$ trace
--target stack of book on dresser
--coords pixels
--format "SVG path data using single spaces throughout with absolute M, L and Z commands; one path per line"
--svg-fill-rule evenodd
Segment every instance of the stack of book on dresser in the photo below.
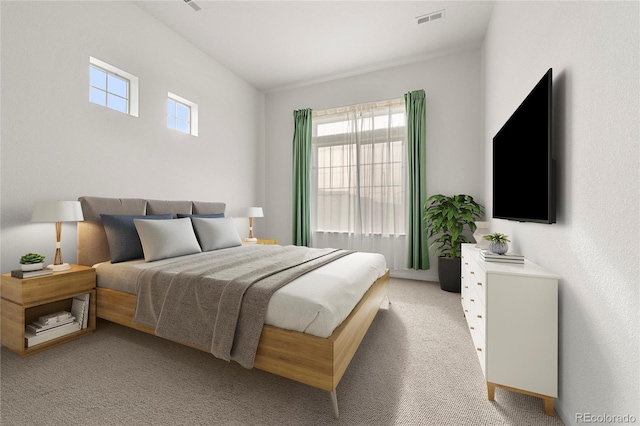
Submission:
M 481 250 L 480 255 L 481 259 L 487 262 L 498 262 L 509 263 L 524 264 L 525 257 L 522 255 L 511 252 L 508 252 L 504 254 L 499 254 L 493 253 L 488 250 Z
M 72 304 L 71 312 L 65 311 L 60 311 L 39 317 L 38 320 L 25 326 L 25 343 L 26 347 L 31 347 L 66 335 L 80 330 L 87 327 L 88 321 L 89 298 L 90 294 L 86 294 L 81 296 L 77 296 L 73 299 Z

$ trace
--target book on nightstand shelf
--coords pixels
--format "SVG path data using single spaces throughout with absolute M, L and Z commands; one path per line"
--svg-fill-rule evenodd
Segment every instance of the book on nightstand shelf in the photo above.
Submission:
M 88 318 L 89 300 L 90 294 L 89 293 L 79 296 L 74 297 L 72 302 L 72 306 L 71 313 L 77 318 L 78 322 L 82 327 L 82 329 L 86 328 L 88 324 Z
M 480 250 L 480 258 L 487 262 L 495 262 L 512 263 L 523 264 L 525 259 L 523 255 L 517 254 L 512 252 L 508 252 L 504 254 L 500 254 L 492 253 L 487 250 Z
M 43 324 L 38 321 L 36 321 L 30 324 L 26 325 L 25 330 L 32 333 L 36 335 L 50 331 L 56 328 L 61 326 L 66 325 L 75 321 L 76 317 L 72 316 L 68 318 L 58 322 L 46 325 Z
M 37 322 L 42 325 L 48 325 L 57 324 L 65 321 L 73 315 L 67 311 L 60 311 L 57 312 L 41 316 L 38 318 Z
M 11 272 L 11 277 L 21 279 L 31 278 L 40 276 L 44 276 L 53 274 L 53 270 L 44 268 L 44 269 L 35 270 L 31 271 L 22 271 L 21 269 L 13 270 Z
M 69 323 L 56 327 L 39 334 L 35 334 L 29 331 L 25 331 L 25 343 L 27 347 L 31 347 L 41 343 L 81 330 L 81 325 L 77 322 L 74 321 Z

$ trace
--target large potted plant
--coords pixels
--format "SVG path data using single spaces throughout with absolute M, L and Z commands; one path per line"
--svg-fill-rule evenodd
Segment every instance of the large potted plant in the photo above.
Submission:
M 484 208 L 469 195 L 458 195 L 448 196 L 437 194 L 428 198 L 425 204 L 423 217 L 426 224 L 428 238 L 437 237 L 430 243 L 430 248 L 434 249 L 434 254 L 438 256 L 438 276 L 442 290 L 453 292 L 460 292 L 461 262 L 461 244 L 471 242 L 465 233 L 472 234 L 476 229 L 476 220 L 482 218 L 484 214 Z

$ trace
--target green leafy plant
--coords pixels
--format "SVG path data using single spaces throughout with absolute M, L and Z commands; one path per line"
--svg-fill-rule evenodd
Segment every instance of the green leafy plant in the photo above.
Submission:
M 486 240 L 496 243 L 505 243 L 510 242 L 507 235 L 496 232 L 482 237 Z
M 425 222 L 429 238 L 439 235 L 430 245 L 435 255 L 453 258 L 461 257 L 461 244 L 470 242 L 469 238 L 463 234 L 466 229 L 472 233 L 476 230 L 476 220 L 482 218 L 484 214 L 484 208 L 469 195 L 459 195 L 447 196 L 439 194 L 429 197 L 425 204 L 423 218 Z
M 20 264 L 32 264 L 44 262 L 45 256 L 35 253 L 28 253 L 24 255 L 23 255 L 20 260 Z

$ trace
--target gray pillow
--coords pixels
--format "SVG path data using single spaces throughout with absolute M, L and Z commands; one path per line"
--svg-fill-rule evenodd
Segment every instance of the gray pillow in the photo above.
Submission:
M 208 251 L 238 246 L 242 245 L 242 241 L 238 233 L 232 218 L 206 218 L 190 217 L 195 229 L 201 246 L 203 251 Z
M 190 219 L 186 218 L 178 219 L 163 221 L 139 219 L 134 219 L 134 223 L 139 235 L 144 254 L 144 258 L 146 262 L 196 253 L 202 252 L 196 237 Z
M 143 258 L 143 249 L 133 219 L 140 218 L 155 220 L 162 219 L 172 219 L 172 214 L 154 215 L 115 215 L 101 214 L 102 222 L 106 233 L 110 256 L 111 263 L 116 263 L 130 260 Z
M 192 217 L 205 218 L 221 218 L 225 217 L 224 213 L 203 214 L 182 214 L 178 213 L 177 216 L 179 218 L 188 218 Z

